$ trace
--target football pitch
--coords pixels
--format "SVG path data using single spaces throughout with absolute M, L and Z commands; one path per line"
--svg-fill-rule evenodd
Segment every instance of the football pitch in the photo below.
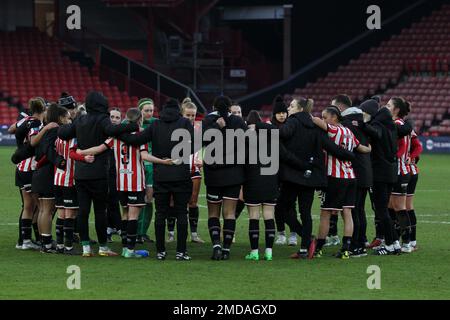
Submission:
M 438 155 L 423 155 L 419 164 L 420 174 L 415 201 L 418 224 L 417 234 L 419 250 L 413 253 L 396 256 L 377 257 L 372 255 L 348 260 L 339 260 L 331 256 L 337 251 L 337 247 L 326 248 L 323 258 L 311 260 L 291 260 L 287 257 L 298 248 L 283 246 L 274 246 L 274 261 L 247 261 L 243 259 L 249 249 L 247 212 L 243 212 L 237 223 L 236 243 L 232 247 L 230 261 L 210 261 L 211 248 L 207 228 L 207 217 L 205 191 L 201 190 L 199 232 L 206 244 L 188 244 L 188 251 L 194 260 L 187 262 L 175 261 L 175 243 L 168 244 L 168 260 L 156 261 L 154 244 L 137 245 L 139 249 L 150 249 L 150 258 L 135 260 L 126 260 L 120 257 L 108 258 L 101 257 L 85 258 L 78 256 L 48 255 L 33 251 L 21 251 L 14 249 L 17 238 L 17 222 L 20 211 L 20 198 L 14 183 L 14 167 L 9 160 L 13 148 L 1 147 L 0 152 L 0 281 L 1 285 L 0 299 L 215 299 L 225 300 L 238 299 L 423 299 L 450 299 L 450 156 Z M 81 290 L 69 290 L 66 284 L 68 277 L 67 268 L 72 265 L 79 266 L 81 274 Z M 371 274 L 367 274 L 368 266 L 377 265 L 381 273 L 381 289 L 368 290 L 367 281 Z M 374 233 L 373 213 L 367 202 L 368 226 L 368 238 L 372 239 Z M 318 198 L 314 205 L 314 234 L 318 227 Z M 119 237 L 115 236 L 112 248 L 119 252 L 121 247 Z M 260 247 L 264 246 L 263 222 L 261 222 Z M 90 224 L 91 237 L 95 238 L 94 224 Z M 153 225 L 150 230 L 150 236 L 154 239 Z M 342 226 L 340 218 L 339 229 L 341 236 Z

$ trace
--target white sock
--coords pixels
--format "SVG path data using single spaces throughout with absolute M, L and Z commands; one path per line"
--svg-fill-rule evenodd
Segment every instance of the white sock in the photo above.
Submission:
M 102 246 L 98 249 L 101 251 L 109 251 L 109 248 L 106 246 L 102 247 Z
M 107 234 L 109 235 L 113 233 L 113 229 L 109 227 L 107 229 Z
M 31 240 L 27 239 L 29 240 L 25 240 L 24 238 L 23 243 L 24 244 L 30 244 L 31 242 Z
M 277 233 L 279 234 L 277 235 L 281 236 L 285 236 L 285 231 L 282 231 Z
M 390 246 L 385 246 L 386 250 L 391 251 L 395 250 L 394 249 L 394 245 L 388 245 Z
M 254 249 L 256 250 L 251 250 L 252 255 L 253 254 L 257 254 L 258 253 L 258 249 Z
M 411 246 L 415 247 L 417 244 L 417 242 L 415 241 L 411 241 L 410 244 Z
M 265 251 L 266 254 L 272 254 L 272 248 L 266 248 Z
M 170 236 L 174 236 L 174 231 L 170 231 L 168 232 Z
M 64 247 L 64 245 L 62 244 L 57 244 L 57 248 L 59 249 L 63 249 Z
M 197 232 L 192 232 L 191 235 L 191 237 L 195 238 L 199 237 L 198 236 Z
M 69 251 L 73 249 L 73 247 L 65 247 L 65 250 Z
M 401 247 L 399 241 L 397 241 L 399 240 L 395 241 L 393 245 L 394 247 L 394 249 L 400 249 Z
M 83 252 L 88 253 L 92 252 L 91 251 L 91 249 L 90 245 L 83 245 Z

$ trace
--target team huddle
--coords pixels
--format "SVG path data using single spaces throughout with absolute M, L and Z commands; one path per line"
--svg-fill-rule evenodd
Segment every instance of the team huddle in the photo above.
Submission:
M 137 243 L 152 242 L 148 234 L 155 206 L 154 223 L 156 250 L 153 255 L 160 261 L 167 258 L 166 242 L 176 241 L 175 259 L 181 261 L 191 260 L 187 247 L 189 228 L 191 243 L 204 243 L 198 232 L 199 212 L 198 200 L 203 176 L 206 189 L 208 228 L 212 245 L 212 260 L 228 260 L 235 236 L 236 222 L 246 206 L 249 215 L 248 230 L 250 250 L 244 259 L 259 260 L 260 216 L 264 222 L 264 260 L 273 260 L 273 245 L 297 245 L 297 235 L 301 238 L 300 248 L 290 257 L 294 259 L 311 259 L 322 256 L 324 246 L 342 245 L 335 256 L 341 259 L 365 256 L 370 248 L 377 255 L 394 255 L 413 252 L 416 248 L 416 220 L 413 199 L 418 177 L 418 163 L 422 147 L 412 127 L 405 118 L 411 110 L 410 104 L 402 98 L 392 97 L 384 107 L 376 96 L 355 107 L 347 95 L 337 95 L 323 111 L 321 118 L 311 116 L 315 101 L 304 98 L 294 99 L 288 104 L 279 96 L 274 99 L 271 121 L 264 122 L 257 110 L 252 110 L 244 120 L 240 107 L 225 96 L 216 97 L 213 106 L 214 110 L 198 122 L 196 105 L 187 97 L 181 104 L 171 98 L 159 109 L 159 118 L 153 117 L 155 106 L 151 98 L 143 98 L 123 116 L 119 109 L 109 109 L 107 100 L 101 93 L 92 91 L 87 95 L 84 104 L 79 104 L 67 93 L 63 93 L 57 103 L 48 103 L 42 98 L 31 98 L 28 109 L 8 130 L 16 136 L 17 148 L 11 159 L 16 166 L 16 185 L 20 190 L 22 208 L 19 220 L 19 238 L 16 249 L 90 257 L 94 255 L 93 246 L 98 244 L 98 255 L 131 258 L 149 257 L 150 251 L 136 249 Z M 270 174 L 260 173 L 270 165 L 262 159 L 249 161 L 251 149 L 248 143 L 227 150 L 228 131 L 245 131 L 270 151 L 279 148 L 279 170 Z M 203 139 L 200 148 L 192 143 L 187 153 L 175 159 L 172 151 L 178 145 L 173 133 L 182 128 L 193 141 L 195 133 L 211 130 L 222 136 L 221 159 L 215 162 L 205 161 L 205 150 L 214 145 L 214 139 Z M 375 215 L 376 237 L 369 243 L 366 235 L 367 224 L 365 206 L 368 193 Z M 313 235 L 312 206 L 317 192 L 321 201 L 320 221 L 317 236 Z M 118 234 L 122 241 L 122 253 L 116 253 L 109 247 L 113 234 Z M 89 238 L 89 218 L 92 203 L 97 241 Z M 337 234 L 337 221 L 339 213 L 343 220 L 342 241 Z M 245 162 L 229 161 L 230 152 L 236 157 L 244 154 Z M 291 235 L 286 237 L 285 224 L 290 228 Z M 266 139 L 265 132 L 278 139 Z

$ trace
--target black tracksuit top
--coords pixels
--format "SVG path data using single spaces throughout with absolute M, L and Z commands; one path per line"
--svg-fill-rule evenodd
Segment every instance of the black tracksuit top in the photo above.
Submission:
M 157 119 L 140 132 L 135 134 L 124 134 L 120 135 L 119 139 L 131 145 L 141 145 L 152 142 L 152 155 L 162 159 L 172 157 L 172 149 L 182 140 L 176 141 L 171 141 L 172 133 L 177 129 L 185 129 L 189 132 L 191 141 L 193 140 L 194 129 L 190 121 L 182 116 L 178 107 L 171 106 L 167 106 L 160 112 L 160 119 Z M 169 165 L 153 164 L 154 175 L 153 178 L 155 183 L 162 182 L 178 182 L 191 180 L 191 173 L 189 164 Z M 191 143 L 191 147 L 189 155 L 193 153 L 193 143 Z M 180 157 L 184 157 L 184 154 L 180 154 Z
M 133 132 L 139 130 L 138 124 L 117 125 L 113 125 L 110 120 L 108 112 L 108 103 L 105 97 L 97 92 L 90 92 L 86 98 L 86 106 L 87 114 L 76 118 L 72 124 L 61 126 L 58 131 L 58 137 L 64 140 L 69 140 L 73 138 L 77 138 L 77 147 L 83 150 L 103 144 L 109 137 L 116 136 L 124 132 Z M 80 161 L 75 161 L 75 174 L 74 176 L 76 180 L 91 180 L 106 179 L 109 177 L 110 159 L 110 152 L 105 152 L 96 156 L 94 163 L 88 163 Z
M 306 163 L 313 157 L 313 167 L 311 176 L 308 178 L 304 176 L 305 170 L 299 170 L 288 163 L 282 162 L 280 177 L 281 182 L 285 181 L 304 186 L 316 188 L 323 188 L 327 186 L 327 177 L 325 165 L 325 155 L 323 149 L 331 153 L 340 159 L 353 161 L 355 157 L 353 153 L 346 150 L 338 146 L 328 138 L 327 133 L 316 126 L 313 122 L 310 114 L 305 112 L 298 112 L 288 117 L 284 125 L 280 127 L 280 138 L 286 149 L 293 153 L 297 158 Z

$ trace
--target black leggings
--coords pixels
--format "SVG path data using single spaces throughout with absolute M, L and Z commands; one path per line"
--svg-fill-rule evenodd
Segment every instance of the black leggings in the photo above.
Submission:
M 107 231 L 106 206 L 108 195 L 108 183 L 107 179 L 101 179 L 99 180 L 76 180 L 76 187 L 78 195 L 79 208 L 79 212 L 77 220 L 81 241 L 85 242 L 89 242 L 89 215 L 91 206 L 91 202 L 93 202 L 95 218 L 95 226 L 99 244 L 102 246 L 106 245 L 107 241 Z
M 17 244 L 22 245 L 23 241 L 22 228 L 22 218 L 24 207 L 24 202 L 22 192 L 20 188 L 19 187 L 19 192 L 21 199 L 21 212 L 19 218 L 19 223 L 18 227 L 19 235 Z
M 312 228 L 312 223 L 311 210 L 314 198 L 315 189 L 310 187 L 303 186 L 288 182 L 283 182 L 281 189 L 279 205 L 280 203 L 280 209 L 284 214 L 284 219 L 286 223 L 292 231 L 297 233 L 302 239 L 301 244 L 301 249 L 308 249 L 311 242 Z M 295 210 L 288 210 L 291 208 L 295 207 L 295 202 L 298 201 L 298 203 L 302 225 L 297 218 L 297 214 Z
M 276 204 L 274 213 L 276 226 L 277 232 L 285 232 L 285 224 L 286 224 L 285 220 L 284 213 L 281 206 L 280 205 L 280 199 L 278 199 L 277 204 Z M 291 211 L 290 215 L 296 215 L 296 212 L 295 203 L 294 206 L 293 206 L 287 210 Z
M 154 193 L 156 213 L 155 224 L 155 233 L 157 252 L 165 252 L 165 235 L 166 221 L 169 216 L 170 208 L 170 201 L 173 196 L 173 213 L 176 218 L 177 224 L 177 252 L 186 253 L 186 245 L 188 229 L 187 207 L 191 197 L 192 191 L 192 183 L 190 180 L 185 182 L 177 182 L 155 183 L 154 188 Z
M 368 190 L 367 188 L 357 188 L 355 208 L 352 209 L 352 216 L 354 227 L 353 235 L 353 239 L 352 239 L 354 247 L 359 248 L 364 248 L 366 240 L 366 231 L 367 223 L 365 211 L 365 202 Z
M 379 225 L 381 231 L 384 236 L 386 245 L 393 245 L 393 231 L 394 226 L 388 210 L 388 205 L 392 188 L 392 184 L 387 183 L 383 182 L 374 182 L 372 189 L 372 198 L 375 211 L 375 218 Z
M 120 207 L 118 198 L 119 200 L 116 184 L 116 175 L 110 171 L 110 175 L 108 180 L 109 188 L 108 198 L 107 205 L 107 227 L 114 228 L 118 230 L 122 228 Z

